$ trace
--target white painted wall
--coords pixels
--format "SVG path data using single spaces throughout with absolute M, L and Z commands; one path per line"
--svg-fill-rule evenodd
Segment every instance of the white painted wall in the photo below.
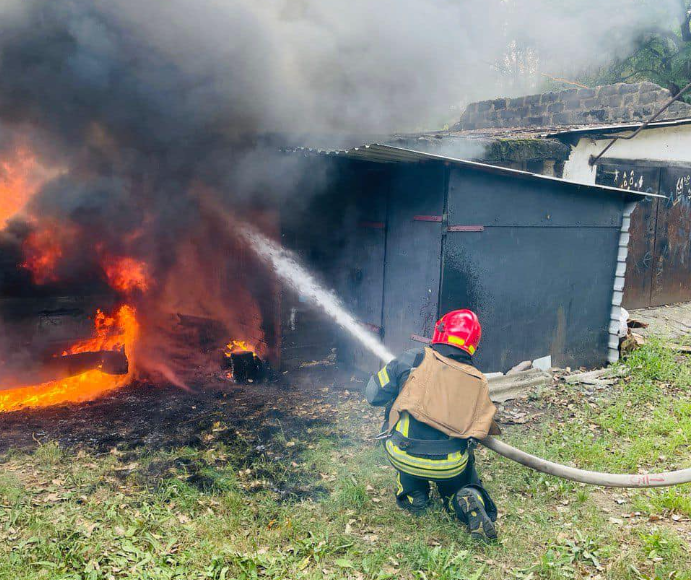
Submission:
M 674 127 L 648 128 L 631 140 L 620 140 L 600 159 L 605 160 L 609 158 L 639 160 L 686 162 L 691 164 L 691 124 Z M 564 167 L 564 179 L 587 184 L 594 184 L 596 175 L 595 168 L 590 166 L 588 162 L 591 155 L 596 155 L 610 142 L 612 138 L 595 140 L 585 135 L 572 150 L 571 154 Z M 628 135 L 632 132 L 624 132 L 620 135 Z

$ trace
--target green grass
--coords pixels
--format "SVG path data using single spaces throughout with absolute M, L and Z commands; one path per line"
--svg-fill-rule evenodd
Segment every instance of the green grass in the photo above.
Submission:
M 64 449 L 46 442 L 31 453 L 9 453 L 0 464 L 0 579 L 198 579 L 321 578 L 450 580 L 455 579 L 527 579 L 691 580 L 690 536 L 691 486 L 655 491 L 599 490 L 532 472 L 483 451 L 478 452 L 479 469 L 500 509 L 500 542 L 490 545 L 474 544 L 460 526 L 437 506 L 418 519 L 399 511 L 393 502 L 394 474 L 379 448 L 362 436 L 344 434 L 376 432 L 377 423 L 363 401 L 353 395 L 332 428 L 320 427 L 287 440 L 283 432 L 273 444 L 301 451 L 285 461 L 245 456 L 246 446 L 218 441 L 203 449 L 182 448 L 164 452 L 96 455 L 86 450 Z M 506 427 L 504 438 L 526 450 L 579 467 L 615 471 L 690 467 L 691 463 L 691 363 L 677 358 L 655 341 L 629 358 L 619 370 L 625 377 L 614 387 L 591 394 L 567 385 L 545 391 L 532 402 L 543 414 L 537 426 Z

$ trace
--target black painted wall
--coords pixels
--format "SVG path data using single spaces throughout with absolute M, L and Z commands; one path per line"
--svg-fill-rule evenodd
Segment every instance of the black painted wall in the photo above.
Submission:
M 384 342 L 395 354 L 421 345 L 417 337 L 431 337 L 435 320 L 448 309 L 471 308 L 477 312 L 483 326 L 483 338 L 476 360 L 482 371 L 505 371 L 521 361 L 551 355 L 555 366 L 594 366 L 606 362 L 611 303 L 624 199 L 617 195 L 555 181 L 522 178 L 433 162 L 416 164 L 382 164 L 351 162 L 320 200 L 322 222 L 316 244 L 332 244 L 328 263 L 314 264 L 357 317 L 384 337 Z M 342 359 L 370 372 L 380 364 L 345 337 L 338 349 Z
M 448 231 L 444 246 L 441 312 L 467 307 L 477 311 L 483 326 L 483 340 L 476 358 L 482 370 L 505 371 L 519 362 L 550 355 L 555 366 L 592 366 L 606 362 L 612 292 L 624 200 L 616 196 L 552 181 L 523 180 L 469 169 L 451 169 L 448 194 L 448 226 L 483 226 L 483 231 Z

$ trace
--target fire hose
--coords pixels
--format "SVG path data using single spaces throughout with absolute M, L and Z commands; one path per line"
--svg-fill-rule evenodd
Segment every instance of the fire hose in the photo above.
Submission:
M 667 487 L 691 482 L 691 468 L 673 471 L 650 474 L 618 474 L 590 471 L 571 467 L 546 460 L 518 449 L 491 436 L 488 436 L 478 442 L 501 456 L 511 460 L 536 471 L 564 479 L 587 484 L 608 487 L 639 488 Z
M 349 313 L 344 310 L 334 295 L 323 290 L 302 266 L 284 249 L 245 223 L 240 231 L 249 243 L 250 247 L 263 259 L 272 265 L 275 273 L 297 291 L 306 295 L 352 335 L 366 348 L 387 364 L 394 356 L 371 335 L 365 331 Z M 691 482 L 691 468 L 654 474 L 614 474 L 589 471 L 554 463 L 522 451 L 492 437 L 489 436 L 479 441 L 486 447 L 500 455 L 534 470 L 568 480 L 599 486 L 637 488 L 670 486 Z
M 644 488 L 672 486 L 691 482 L 691 468 L 674 471 L 651 474 L 613 474 L 583 470 L 555 463 L 527 453 L 496 439 L 492 435 L 480 440 L 481 444 L 504 457 L 537 471 L 565 479 L 582 483 L 607 487 Z

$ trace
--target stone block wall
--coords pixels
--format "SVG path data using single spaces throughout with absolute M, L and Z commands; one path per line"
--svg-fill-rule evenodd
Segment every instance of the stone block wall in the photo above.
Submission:
M 668 90 L 648 81 L 634 84 L 621 83 L 590 88 L 580 88 L 513 98 L 502 98 L 472 103 L 466 108 L 454 130 L 470 130 L 488 128 L 550 127 L 637 122 L 645 121 L 664 105 L 672 96 Z M 676 101 L 657 120 L 691 117 L 691 105 Z

